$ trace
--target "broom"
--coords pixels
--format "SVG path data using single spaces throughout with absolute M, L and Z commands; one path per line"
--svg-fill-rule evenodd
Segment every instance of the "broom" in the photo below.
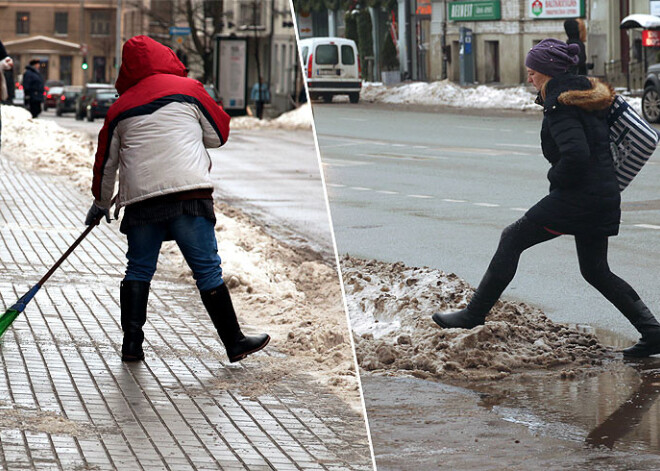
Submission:
M 103 217 L 103 213 L 95 219 L 73 243 L 60 258 L 40 280 L 13 305 L 0 316 L 0 339 L 5 332 L 21 312 L 23 312 L 26 306 L 32 299 L 42 286 L 73 251 L 100 221 Z

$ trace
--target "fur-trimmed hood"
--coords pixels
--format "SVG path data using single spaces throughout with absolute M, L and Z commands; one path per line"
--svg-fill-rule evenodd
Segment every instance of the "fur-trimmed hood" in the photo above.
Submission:
M 592 88 L 587 90 L 570 90 L 562 92 L 558 97 L 558 102 L 563 105 L 576 106 L 587 111 L 594 111 L 606 109 L 610 107 L 615 97 L 615 92 L 612 86 L 603 82 L 596 78 L 590 77 L 587 79 L 591 82 Z
M 546 113 L 560 106 L 575 106 L 589 112 L 607 110 L 612 103 L 615 97 L 615 93 L 612 87 L 596 78 L 582 76 L 569 73 L 552 78 L 547 82 L 544 88 L 538 97 L 536 102 L 544 107 L 544 112 Z

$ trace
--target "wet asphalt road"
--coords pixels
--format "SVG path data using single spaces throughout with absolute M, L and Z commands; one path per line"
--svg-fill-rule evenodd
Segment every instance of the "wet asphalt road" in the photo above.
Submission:
M 494 252 L 502 229 L 523 215 L 525 210 L 547 193 L 547 163 L 540 153 L 540 114 L 511 112 L 506 113 L 416 110 L 375 104 L 354 105 L 334 103 L 330 105 L 318 104 L 313 108 L 339 253 L 419 266 L 427 265 L 458 274 L 473 285 L 477 285 Z M 609 330 L 633 339 L 638 335 L 622 316 L 580 277 L 572 236 L 566 236 L 533 248 L 523 254 L 517 276 L 505 293 L 505 297 L 539 306 L 555 321 L 582 323 Z M 657 284 L 660 234 L 660 161 L 651 161 L 623 195 L 623 222 L 619 236 L 610 239 L 610 264 L 614 272 L 630 282 L 654 311 L 660 314 L 660 291 Z

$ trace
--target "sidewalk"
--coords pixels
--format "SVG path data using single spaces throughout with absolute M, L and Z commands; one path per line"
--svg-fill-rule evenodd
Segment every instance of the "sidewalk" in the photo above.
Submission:
M 193 286 L 161 268 L 152 286 L 145 336 L 146 362 L 126 365 L 120 361 L 119 286 L 124 270 L 125 241 L 116 223 L 98 226 L 59 269 L 0 340 L 0 469 L 107 470 L 115 469 L 172 470 L 372 470 L 363 417 L 301 372 L 266 392 L 247 397 L 240 387 L 242 379 L 258 377 L 260 372 L 248 361 L 231 366 Z M 63 177 L 35 174 L 0 156 L 0 307 L 4 310 L 28 290 L 84 229 L 82 221 L 91 198 L 81 194 Z M 256 355 L 270 356 L 274 362 L 283 355 L 272 348 Z

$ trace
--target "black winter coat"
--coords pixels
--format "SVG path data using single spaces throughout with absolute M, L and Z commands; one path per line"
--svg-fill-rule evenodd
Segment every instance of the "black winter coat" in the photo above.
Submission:
M 23 78 L 23 85 L 25 97 L 30 99 L 31 101 L 42 102 L 44 101 L 44 81 L 40 73 L 32 66 L 27 66 Z
M 527 217 L 534 222 L 558 233 L 579 235 L 609 236 L 618 234 L 620 219 L 620 194 L 609 146 L 609 128 L 606 120 L 607 110 L 615 97 L 612 88 L 593 78 L 566 74 L 552 79 L 546 84 L 545 97 L 542 101 L 544 116 L 541 132 L 542 152 L 551 165 L 548 174 L 551 192 L 527 212 Z

